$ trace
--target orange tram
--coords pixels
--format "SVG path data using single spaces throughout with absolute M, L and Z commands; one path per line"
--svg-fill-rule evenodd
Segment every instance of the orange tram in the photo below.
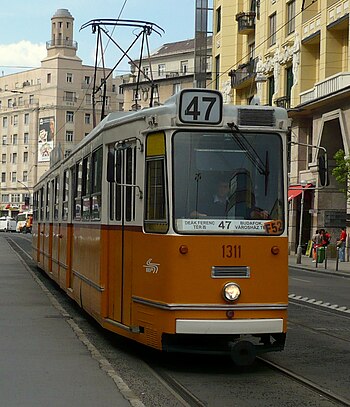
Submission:
M 251 364 L 258 353 L 283 350 L 286 338 L 288 294 L 287 233 L 286 215 L 287 211 L 287 136 L 289 123 L 285 109 L 267 106 L 243 106 L 223 105 L 221 92 L 202 89 L 186 89 L 175 95 L 163 105 L 135 112 L 111 113 L 73 150 L 70 156 L 52 165 L 39 181 L 34 190 L 33 257 L 39 267 L 57 282 L 61 288 L 105 328 L 150 347 L 169 352 L 198 352 L 230 355 L 237 365 Z

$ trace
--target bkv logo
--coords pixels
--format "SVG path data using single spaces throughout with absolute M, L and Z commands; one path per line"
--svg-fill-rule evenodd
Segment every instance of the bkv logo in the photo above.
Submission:
M 152 263 L 152 258 L 151 258 L 147 260 L 145 265 L 142 266 L 146 269 L 147 274 L 148 273 L 158 273 L 158 266 L 161 264 L 156 263 Z

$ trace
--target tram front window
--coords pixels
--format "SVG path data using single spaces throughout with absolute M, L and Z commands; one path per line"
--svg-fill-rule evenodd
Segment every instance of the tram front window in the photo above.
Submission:
M 284 229 L 283 218 L 283 184 L 282 141 L 280 135 L 276 133 L 250 133 L 238 134 L 224 133 L 176 132 L 173 138 L 174 176 L 174 209 L 176 230 L 181 233 L 215 233 L 278 234 L 282 233 Z

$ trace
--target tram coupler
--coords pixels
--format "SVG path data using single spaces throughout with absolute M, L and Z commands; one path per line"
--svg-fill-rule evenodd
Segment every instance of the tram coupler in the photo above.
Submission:
M 255 345 L 251 342 L 246 340 L 241 340 L 237 341 L 228 343 L 230 350 L 230 356 L 234 363 L 238 366 L 248 366 L 253 364 L 255 360 L 256 354 L 256 349 Z

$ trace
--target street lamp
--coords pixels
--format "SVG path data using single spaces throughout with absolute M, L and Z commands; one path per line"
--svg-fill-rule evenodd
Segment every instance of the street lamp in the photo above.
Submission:
M 301 209 L 299 227 L 299 237 L 297 251 L 297 259 L 296 263 L 301 265 L 302 248 L 301 244 L 302 236 L 303 216 L 304 208 L 304 193 L 305 189 L 304 189 L 307 183 L 304 179 L 300 182 L 302 190 L 301 195 Z

